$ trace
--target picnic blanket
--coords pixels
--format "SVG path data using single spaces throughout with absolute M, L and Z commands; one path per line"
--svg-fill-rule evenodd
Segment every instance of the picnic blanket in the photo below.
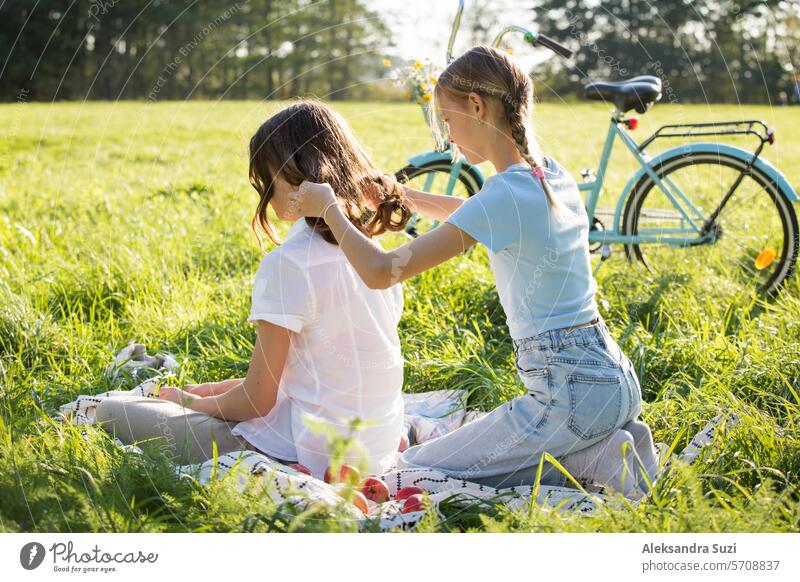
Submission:
M 345 521 L 350 521 L 363 530 L 413 530 L 425 515 L 425 511 L 402 513 L 402 503 L 392 499 L 380 504 L 368 501 L 368 512 L 364 513 L 340 495 L 337 487 L 305 474 L 254 451 L 240 451 L 222 455 L 199 464 L 176 466 L 176 473 L 204 485 L 215 479 L 233 477 L 240 490 L 256 478 L 279 507 L 279 511 L 291 516 L 320 505 L 337 508 Z M 591 483 L 579 483 L 581 487 L 527 486 L 495 488 L 452 477 L 434 469 L 395 469 L 378 476 L 387 486 L 393 498 L 402 487 L 415 486 L 424 489 L 429 499 L 429 508 L 445 518 L 439 507 L 445 502 L 454 507 L 501 504 L 512 510 L 528 510 L 532 504 L 555 510 L 591 514 L 622 500 L 605 494 L 602 488 Z M 158 387 L 172 376 L 179 363 L 170 356 L 148 356 L 141 344 L 131 344 L 121 351 L 106 371 L 108 378 L 118 381 L 122 378 L 141 380 L 142 373 L 151 375 L 129 390 L 114 390 L 92 395 L 81 395 L 75 400 L 60 407 L 59 419 L 78 425 L 92 425 L 97 404 L 106 398 L 122 398 L 132 396 L 154 397 Z M 441 390 L 403 395 L 406 410 L 405 423 L 411 444 L 419 443 L 444 434 L 484 414 L 466 409 L 466 390 Z M 693 463 L 705 448 L 713 444 L 717 431 L 738 423 L 736 415 L 729 412 L 714 417 L 676 457 L 687 463 Z M 666 444 L 656 443 L 661 458 L 659 476 L 668 471 L 671 464 Z M 140 449 L 117 440 L 117 444 L 134 453 L 141 453 Z M 626 501 L 635 506 L 645 498 Z

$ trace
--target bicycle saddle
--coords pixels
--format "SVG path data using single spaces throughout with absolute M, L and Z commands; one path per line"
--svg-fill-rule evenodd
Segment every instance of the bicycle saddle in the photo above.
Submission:
M 585 86 L 585 98 L 590 100 L 609 101 L 613 103 L 620 112 L 624 113 L 634 108 L 638 113 L 643 114 L 656 102 L 661 99 L 661 81 L 658 77 L 646 75 L 636 77 L 620 82 L 598 82 L 590 83 Z

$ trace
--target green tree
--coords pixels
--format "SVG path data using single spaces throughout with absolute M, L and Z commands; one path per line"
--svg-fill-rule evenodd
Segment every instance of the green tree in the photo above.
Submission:
M 775 22 L 785 23 L 782 30 L 791 30 L 792 16 L 798 12 L 798 2 L 738 2 L 726 0 L 609 0 L 599 3 L 588 0 L 539 0 L 532 5 L 541 31 L 562 41 L 577 51 L 573 66 L 566 67 L 556 59 L 550 59 L 537 70 L 559 94 L 578 94 L 581 81 L 618 80 L 641 74 L 661 76 L 670 101 L 763 102 L 775 96 L 781 85 L 786 83 L 786 60 L 777 49 L 781 39 L 776 33 Z

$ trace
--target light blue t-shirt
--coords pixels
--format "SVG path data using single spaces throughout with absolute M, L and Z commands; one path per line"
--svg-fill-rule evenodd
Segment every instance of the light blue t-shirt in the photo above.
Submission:
M 515 164 L 488 179 L 478 193 L 464 202 L 446 221 L 467 233 L 487 247 L 489 260 L 512 338 L 523 339 L 554 329 L 587 323 L 599 315 L 595 298 L 597 283 L 592 274 L 588 241 L 588 217 L 575 180 L 562 166 L 550 158 L 545 158 L 545 176 L 555 197 L 564 208 L 560 217 L 551 209 L 540 181 L 526 164 Z

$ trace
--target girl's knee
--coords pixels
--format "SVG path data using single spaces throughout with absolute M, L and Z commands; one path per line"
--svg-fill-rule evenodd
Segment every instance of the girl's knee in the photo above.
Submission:
M 99 402 L 95 409 L 95 422 L 108 432 L 114 434 L 123 440 L 133 438 L 134 432 L 138 432 L 154 424 L 152 416 L 147 407 L 149 399 L 118 397 L 120 398 L 106 398 Z
M 419 452 L 422 448 L 422 445 L 416 445 L 409 448 L 397 457 L 396 466 L 397 469 L 411 469 L 428 468 L 427 466 L 423 466 L 415 462 Z
M 123 409 L 122 404 L 119 399 L 107 398 L 98 403 L 95 409 L 95 421 L 102 424 L 103 423 L 107 424 L 112 423 L 118 419 Z

